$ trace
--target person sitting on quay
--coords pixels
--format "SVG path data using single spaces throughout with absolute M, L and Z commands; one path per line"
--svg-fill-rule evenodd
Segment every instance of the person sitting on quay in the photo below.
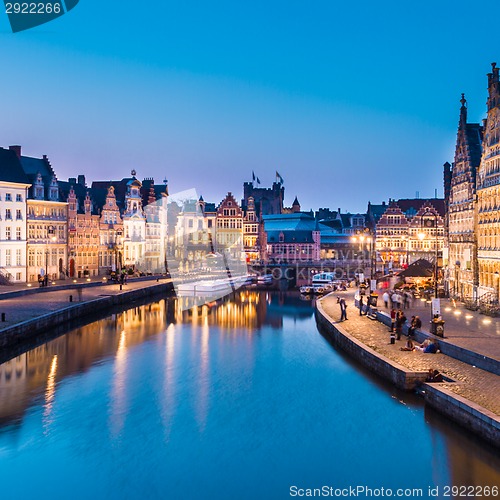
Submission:
M 403 351 L 412 351 L 416 348 L 415 347 L 411 338 L 409 336 L 408 338 L 405 347 L 401 347 L 400 350 Z
M 429 353 L 434 354 L 438 352 L 438 347 L 435 342 L 429 339 L 427 339 L 419 346 L 415 346 L 415 349 L 420 351 L 424 353 Z
M 429 369 L 428 375 L 426 379 L 426 382 L 435 383 L 443 382 L 443 377 L 441 373 L 436 369 Z
M 420 329 L 422 327 L 422 323 L 421 320 L 418 315 L 416 316 L 412 316 L 410 327 L 408 330 L 408 334 L 410 337 L 414 337 L 415 331 Z

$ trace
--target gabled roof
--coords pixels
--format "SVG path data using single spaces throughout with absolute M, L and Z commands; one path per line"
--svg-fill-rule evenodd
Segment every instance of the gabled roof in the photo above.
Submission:
M 400 208 L 403 213 L 408 214 L 412 216 L 420 210 L 424 204 L 431 205 L 435 208 L 439 215 L 443 217 L 445 214 L 445 203 L 444 199 L 438 198 L 431 199 L 401 199 L 396 201 L 397 206 Z
M 55 174 L 47 158 L 36 158 L 24 156 L 21 156 L 20 160 L 23 168 L 25 172 L 28 176 L 36 176 L 39 172 L 43 178 L 49 178 L 50 181 Z
M 275 230 L 267 232 L 267 239 L 268 243 L 280 243 L 280 235 L 283 235 L 283 243 L 314 243 L 311 231 L 303 230 Z
M 317 231 L 317 223 L 312 215 L 301 213 L 290 213 L 292 214 L 287 214 L 265 215 L 261 217 L 264 223 L 264 228 L 266 232 L 273 231 L 298 231 L 302 230 L 309 231 Z
M 84 213 L 84 203 L 87 193 L 88 192 L 92 202 L 92 214 L 97 215 L 105 204 L 105 200 L 100 200 L 100 191 L 96 192 L 90 188 L 78 183 L 71 183 L 68 181 L 58 181 L 60 196 L 60 200 L 66 202 L 72 187 L 75 192 L 76 197 L 78 200 L 78 213 Z
M 470 158 L 471 163 L 473 167 L 478 167 L 480 163 L 481 159 L 482 151 L 482 135 L 483 129 L 481 125 L 477 123 L 472 123 L 466 125 L 466 137 L 469 150 Z
M 14 151 L 0 148 L 0 180 L 2 181 L 25 184 L 30 184 L 28 177 L 24 171 L 17 155 Z

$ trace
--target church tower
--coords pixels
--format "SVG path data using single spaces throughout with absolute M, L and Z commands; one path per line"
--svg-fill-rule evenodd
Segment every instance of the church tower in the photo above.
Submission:
M 481 159 L 482 127 L 479 123 L 467 123 L 467 101 L 462 93 L 454 161 L 452 167 L 448 163 L 444 165 L 448 253 L 448 287 L 451 294 L 463 300 L 473 298 L 477 285 L 477 271 L 475 223 L 476 172 L 479 167 Z

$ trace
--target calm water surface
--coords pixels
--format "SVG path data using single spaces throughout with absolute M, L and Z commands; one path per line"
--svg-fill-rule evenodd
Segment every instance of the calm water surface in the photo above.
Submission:
M 500 460 L 496 453 L 441 417 L 424 409 L 420 400 L 386 386 L 332 348 L 316 328 L 311 305 L 293 294 L 242 292 L 229 299 L 183 313 L 173 299 L 138 307 L 77 329 L 0 365 L 0 498 L 109 498 L 289 498 L 289 486 L 312 488 L 327 485 L 337 487 L 365 485 L 374 488 L 423 488 L 423 498 L 427 498 L 428 486 L 500 484 Z

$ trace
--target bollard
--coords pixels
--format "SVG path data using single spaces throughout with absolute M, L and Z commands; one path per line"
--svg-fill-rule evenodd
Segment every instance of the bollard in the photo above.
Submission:
M 70 295 L 69 298 L 69 302 L 73 302 L 73 295 Z
M 122 284 L 120 284 L 120 291 L 122 291 Z
M 4 322 L 6 321 L 6 313 L 1 313 L 1 321 Z

